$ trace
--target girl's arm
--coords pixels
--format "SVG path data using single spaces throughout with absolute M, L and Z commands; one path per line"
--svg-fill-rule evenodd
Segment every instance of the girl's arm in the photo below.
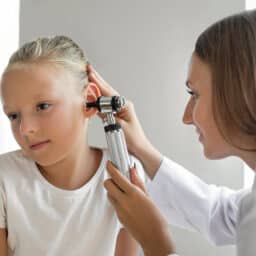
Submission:
M 116 245 L 115 256 L 138 256 L 139 252 L 139 246 L 135 239 L 133 238 L 125 228 L 122 228 L 119 233 L 117 239 Z
M 0 228 L 0 255 L 3 256 L 7 256 L 8 254 L 7 238 L 7 233 L 6 229 L 4 229 Z

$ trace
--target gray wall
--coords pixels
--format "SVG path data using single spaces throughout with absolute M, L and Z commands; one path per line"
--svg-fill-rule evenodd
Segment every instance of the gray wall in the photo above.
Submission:
M 110 0 L 106 1 L 92 0 L 75 0 L 71 1 L 55 0 L 21 1 L 20 20 L 20 43 L 40 35 L 57 34 L 65 34 L 70 36 L 80 44 L 87 53 L 91 62 L 105 78 L 109 82 L 116 87 L 119 92 L 134 102 L 140 119 L 148 136 L 157 147 L 165 154 L 188 168 L 207 182 L 226 185 L 232 188 L 239 188 L 242 184 L 242 165 L 239 160 L 232 158 L 221 161 L 211 161 L 204 159 L 201 146 L 198 142 L 194 129 L 183 125 L 181 120 L 187 96 L 184 84 L 188 62 L 191 53 L 197 36 L 208 25 L 222 17 L 244 9 L 244 0 L 196 0 L 192 1 L 178 0 L 139 0 Z M 179 253 L 184 256 L 203 255 L 234 255 L 234 248 L 226 247 L 216 249 L 212 246 L 199 234 L 172 228 Z M 105 145 L 104 136 L 100 121 L 94 120 L 90 125 L 90 142 L 95 145 Z

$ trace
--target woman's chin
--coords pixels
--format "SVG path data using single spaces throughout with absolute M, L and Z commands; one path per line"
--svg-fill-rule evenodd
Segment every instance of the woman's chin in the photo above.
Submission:
M 205 145 L 204 147 L 204 154 L 207 159 L 212 160 L 216 160 L 225 158 L 230 156 L 229 154 L 222 152 L 217 149 L 213 150 L 215 149 L 210 149 L 208 146 L 208 149 Z

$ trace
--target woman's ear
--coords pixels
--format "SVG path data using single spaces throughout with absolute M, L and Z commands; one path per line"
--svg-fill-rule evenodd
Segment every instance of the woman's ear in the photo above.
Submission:
M 89 118 L 94 115 L 98 113 L 98 109 L 94 108 L 88 108 L 86 107 L 86 103 L 91 102 L 95 102 L 101 95 L 100 91 L 96 84 L 91 82 L 89 82 L 86 87 L 84 93 L 85 102 L 84 113 L 87 118 Z

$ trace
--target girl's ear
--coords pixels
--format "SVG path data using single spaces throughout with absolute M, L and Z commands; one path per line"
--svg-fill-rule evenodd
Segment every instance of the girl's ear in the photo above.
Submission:
M 85 104 L 88 103 L 89 102 L 94 102 L 98 99 L 97 98 L 101 96 L 100 90 L 99 89 L 95 83 L 89 82 L 86 87 L 84 92 Z M 97 114 L 98 112 L 99 111 L 95 108 L 88 108 L 87 109 L 86 104 L 84 108 L 84 113 L 87 118 L 91 118 L 90 117 Z

